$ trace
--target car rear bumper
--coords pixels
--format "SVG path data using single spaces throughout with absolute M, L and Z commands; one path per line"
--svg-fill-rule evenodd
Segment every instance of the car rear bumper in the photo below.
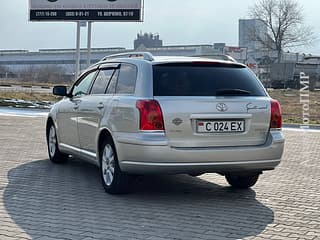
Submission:
M 138 135 L 127 135 L 117 134 L 115 141 L 120 167 L 125 172 L 141 174 L 152 173 L 196 173 L 215 172 L 224 173 L 244 171 L 257 171 L 272 170 L 280 163 L 284 148 L 284 138 L 281 131 L 270 132 L 265 145 L 240 147 L 219 147 L 197 148 L 178 148 L 170 147 L 165 138 L 154 138 L 154 136 Z M 150 141 L 150 139 L 158 139 L 155 141 Z

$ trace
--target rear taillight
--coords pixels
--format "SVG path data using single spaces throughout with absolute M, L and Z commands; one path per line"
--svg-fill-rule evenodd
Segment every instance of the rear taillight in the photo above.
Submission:
M 164 123 L 161 108 L 158 102 L 154 100 L 141 100 L 137 101 L 136 106 L 138 109 L 140 113 L 140 130 L 145 131 L 163 131 L 164 129 Z
M 271 114 L 270 125 L 270 129 L 281 129 L 282 127 L 282 113 L 280 104 L 277 100 L 273 100 L 272 98 L 271 103 Z

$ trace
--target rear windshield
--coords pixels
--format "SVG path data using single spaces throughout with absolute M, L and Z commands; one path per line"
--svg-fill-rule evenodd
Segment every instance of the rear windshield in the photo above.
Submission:
M 239 65 L 212 63 L 181 63 L 177 64 L 171 64 L 153 65 L 153 76 L 154 96 L 235 96 L 266 96 L 264 89 L 255 75 L 249 70 L 243 66 Z

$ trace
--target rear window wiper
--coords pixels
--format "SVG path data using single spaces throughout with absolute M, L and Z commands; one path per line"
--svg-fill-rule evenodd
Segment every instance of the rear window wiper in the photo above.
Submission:
M 240 89 L 220 89 L 216 91 L 216 96 L 231 95 L 251 95 L 251 92 L 246 90 Z

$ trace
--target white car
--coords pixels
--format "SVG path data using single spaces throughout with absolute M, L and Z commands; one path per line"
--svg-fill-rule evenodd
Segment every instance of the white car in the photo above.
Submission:
M 280 162 L 284 147 L 284 137 L 281 130 L 282 124 L 280 104 L 275 100 L 271 99 L 258 79 L 245 65 L 236 62 L 194 57 L 154 57 L 148 53 L 129 53 L 106 57 L 85 71 L 68 92 L 65 86 L 54 87 L 54 94 L 65 97 L 51 109 L 47 122 L 47 135 L 49 155 L 51 160 L 56 163 L 64 162 L 71 155 L 92 162 L 99 166 L 103 186 L 108 193 L 120 193 L 127 189 L 132 174 L 177 174 L 184 173 L 194 175 L 206 173 L 221 173 L 233 187 L 246 188 L 253 186 L 262 172 L 274 169 Z

